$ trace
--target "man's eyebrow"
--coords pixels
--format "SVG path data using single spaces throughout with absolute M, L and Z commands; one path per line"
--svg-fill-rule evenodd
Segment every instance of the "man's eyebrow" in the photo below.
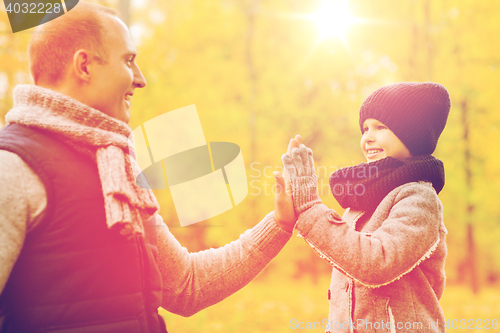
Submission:
M 137 54 L 138 53 L 132 52 L 128 52 L 130 53 L 126 53 L 124 56 L 124 58 L 128 58 L 127 59 L 131 57 L 133 58 L 130 60 L 134 60 L 136 58 Z

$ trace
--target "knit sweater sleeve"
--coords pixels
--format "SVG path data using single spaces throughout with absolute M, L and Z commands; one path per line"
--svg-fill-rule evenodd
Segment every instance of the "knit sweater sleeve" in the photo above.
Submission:
M 379 287 L 390 283 L 398 279 L 412 270 L 422 261 L 429 257 L 438 245 L 440 240 L 439 231 L 442 221 L 442 206 L 435 192 L 431 186 L 418 183 L 408 183 L 394 190 L 395 196 L 389 194 L 381 203 L 389 213 L 380 227 L 370 234 L 359 232 L 348 226 L 333 210 L 329 210 L 324 204 L 317 205 L 299 217 L 296 227 L 299 233 L 322 257 L 339 270 L 348 276 L 369 287 Z
M 163 279 L 163 302 L 162 307 L 173 313 L 185 316 L 190 316 L 205 308 L 221 301 L 246 285 L 261 272 L 283 247 L 290 238 L 292 234 L 277 227 L 272 211 L 259 223 L 253 228 L 246 231 L 236 240 L 220 248 L 191 253 L 178 242 L 161 220 L 158 224 L 159 237 L 158 244 L 159 255 L 158 260 L 158 266 Z
M 43 216 L 47 201 L 44 185 L 39 178 L 23 160 L 17 155 L 8 151 L 0 150 L 0 237 L 0 295 L 3 290 L 22 248 L 26 234 Z

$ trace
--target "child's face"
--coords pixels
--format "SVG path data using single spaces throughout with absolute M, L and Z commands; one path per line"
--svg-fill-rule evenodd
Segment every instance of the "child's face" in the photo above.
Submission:
M 397 136 L 381 122 L 375 119 L 369 118 L 364 121 L 363 126 L 363 134 L 361 140 L 361 148 L 366 158 L 368 163 L 390 156 L 401 160 L 412 156 L 410 152 Z

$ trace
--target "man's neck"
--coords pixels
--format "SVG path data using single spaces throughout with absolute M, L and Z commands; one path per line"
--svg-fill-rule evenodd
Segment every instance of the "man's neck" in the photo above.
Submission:
M 76 100 L 88 106 L 88 100 L 83 92 L 82 87 L 75 87 L 75 84 L 66 81 L 57 85 L 45 83 L 38 83 L 37 85 L 43 88 L 49 89 L 67 96 Z

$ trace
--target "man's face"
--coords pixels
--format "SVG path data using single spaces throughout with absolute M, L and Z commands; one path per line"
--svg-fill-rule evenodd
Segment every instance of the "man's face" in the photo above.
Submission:
M 401 160 L 412 156 L 408 149 L 406 147 L 401 141 L 389 128 L 379 121 L 375 119 L 369 118 L 364 121 L 363 126 L 363 134 L 361 140 L 361 148 L 366 158 L 368 163 L 390 156 Z
M 110 36 L 104 46 L 107 51 L 107 62 L 100 63 L 94 59 L 94 64 L 89 84 L 90 92 L 90 98 L 88 105 L 112 117 L 123 121 L 127 124 L 130 119 L 129 108 L 130 110 L 130 100 L 134 92 L 135 88 L 143 88 L 147 83 L 135 61 L 137 51 L 133 44 L 127 27 L 122 21 L 113 16 L 107 16 L 106 23 L 106 28 Z

